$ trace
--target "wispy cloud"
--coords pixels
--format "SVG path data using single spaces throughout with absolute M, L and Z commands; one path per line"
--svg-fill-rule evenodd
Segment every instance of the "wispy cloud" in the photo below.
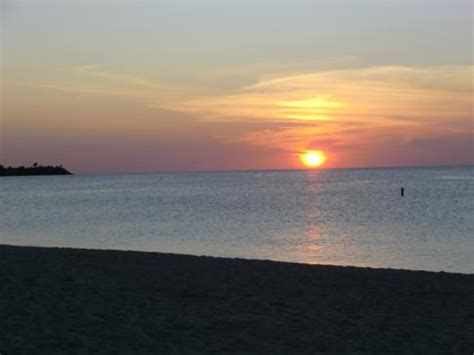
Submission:
M 423 68 L 397 66 L 393 67 L 373 67 L 290 75 L 262 79 L 253 85 L 243 87 L 228 95 L 202 97 L 189 100 L 164 103 L 168 109 L 188 112 L 210 122 L 230 121 L 253 122 L 270 122 L 273 126 L 238 134 L 223 132 L 221 139 L 229 142 L 285 149 L 290 152 L 317 145 L 334 150 L 366 145 L 368 141 L 381 144 L 379 137 L 394 139 L 399 143 L 408 141 L 418 136 L 430 136 L 440 134 L 462 134 L 472 129 L 473 66 L 450 66 Z
M 165 87 L 156 82 L 144 77 L 136 75 L 126 74 L 109 71 L 102 69 L 98 66 L 94 65 L 89 65 L 87 66 L 83 66 L 73 67 L 70 71 L 77 75 L 81 75 L 113 82 L 142 87 L 157 89 Z
M 71 68 L 62 72 L 69 78 L 46 83 L 21 81 L 16 83 L 44 89 L 95 95 L 107 95 L 133 98 L 147 107 L 156 108 L 158 112 L 170 111 L 183 114 L 195 123 L 202 122 L 202 127 L 210 127 L 208 137 L 227 144 L 258 147 L 293 153 L 308 148 L 323 148 L 333 152 L 361 151 L 389 145 L 405 144 L 410 145 L 422 138 L 429 142 L 437 141 L 434 137 L 472 134 L 472 103 L 474 66 L 406 67 L 401 66 L 358 68 L 289 74 L 270 74 L 249 85 L 230 91 L 216 91 L 211 88 L 173 87 L 140 75 L 116 72 L 92 65 Z M 231 122 L 238 129 L 226 129 Z
M 96 65 L 87 65 L 58 69 L 55 73 L 50 73 L 48 80 L 43 77 L 39 78 L 15 79 L 5 78 L 4 82 L 8 84 L 33 88 L 44 90 L 49 90 L 80 94 L 107 96 L 127 97 L 141 100 L 146 105 L 153 103 L 163 103 L 163 107 L 166 103 L 187 99 L 200 92 L 200 89 L 167 85 L 142 75 L 112 71 Z
M 360 119 L 366 120 L 376 116 L 374 119 L 397 115 L 408 115 L 412 117 L 422 118 L 433 114 L 450 116 L 464 114 L 471 110 L 471 101 L 473 73 L 473 67 L 455 66 L 451 67 L 418 68 L 404 67 L 379 67 L 333 71 L 294 75 L 262 80 L 254 85 L 244 87 L 229 95 L 206 97 L 176 103 L 172 108 L 201 114 L 210 119 L 232 119 L 237 116 L 252 119 L 316 120 L 337 119 L 349 120 Z

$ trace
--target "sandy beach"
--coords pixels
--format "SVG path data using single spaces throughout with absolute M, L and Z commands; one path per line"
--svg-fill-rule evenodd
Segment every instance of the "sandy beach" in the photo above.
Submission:
M 471 354 L 474 350 L 474 275 L 298 264 L 275 262 L 136 252 L 17 247 L 2 245 L 0 251 L 0 353 L 105 352 L 218 353 L 432 353 Z

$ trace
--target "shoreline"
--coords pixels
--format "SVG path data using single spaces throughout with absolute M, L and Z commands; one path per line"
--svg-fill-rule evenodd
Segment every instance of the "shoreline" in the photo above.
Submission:
M 314 263 L 272 259 L 249 258 L 247 257 L 217 256 L 202 254 L 193 254 L 162 251 L 150 251 L 135 249 L 111 249 L 87 247 L 50 246 L 42 246 L 23 244 L 0 243 L 0 249 L 3 247 L 24 248 L 41 249 L 64 250 L 92 252 L 98 251 L 101 252 L 110 252 L 148 254 L 153 254 L 175 256 L 214 259 L 256 262 L 265 262 L 283 264 L 322 267 L 351 268 L 372 270 L 389 271 L 414 272 L 419 272 L 461 275 L 469 275 L 474 276 L 474 273 L 457 271 L 434 270 L 401 268 L 394 267 L 372 266 L 343 264 L 319 263 Z
M 360 353 L 395 352 L 470 353 L 474 348 L 474 274 L 307 264 L 260 260 L 236 259 L 149 252 L 88 249 L 52 248 L 0 245 L 0 330 L 0 352 L 4 354 L 22 352 L 108 352 L 112 351 L 131 352 L 150 351 L 170 353 L 248 352 L 327 353 L 356 352 Z

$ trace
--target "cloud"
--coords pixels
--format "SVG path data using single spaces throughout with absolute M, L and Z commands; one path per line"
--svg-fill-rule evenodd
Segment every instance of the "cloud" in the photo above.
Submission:
M 71 71 L 78 75 L 83 75 L 88 76 L 93 78 L 104 79 L 110 81 L 131 85 L 148 88 L 158 89 L 165 87 L 158 83 L 146 78 L 136 75 L 118 73 L 101 69 L 99 66 L 91 65 L 83 66 L 73 67 Z
M 253 85 L 243 87 L 228 95 L 216 95 L 183 101 L 165 103 L 168 109 L 188 112 L 207 122 L 239 121 L 244 122 L 268 122 L 270 126 L 237 134 L 225 132 L 221 133 L 221 139 L 228 142 L 267 147 L 292 152 L 307 148 L 323 148 L 333 151 L 342 151 L 367 147 L 370 143 L 372 147 L 387 144 L 402 144 L 416 137 L 428 137 L 441 134 L 461 134 L 472 129 L 473 66 L 448 66 L 424 68 L 393 66 L 337 70 L 263 78 Z
M 433 114 L 450 116 L 464 114 L 471 109 L 471 101 L 473 73 L 473 67 L 459 66 L 419 68 L 403 67 L 378 67 L 341 70 L 294 75 L 261 80 L 254 85 L 244 87 L 229 95 L 204 97 L 174 104 L 173 109 L 184 110 L 200 114 L 212 120 L 223 120 L 238 116 L 253 119 L 317 121 L 321 120 L 340 119 L 350 120 L 361 119 L 365 120 L 398 115 L 407 115 L 414 118 L 422 118 Z
M 48 74 L 48 79 L 38 79 L 34 78 L 18 79 L 5 78 L 4 83 L 12 85 L 44 90 L 99 96 L 105 96 L 130 98 L 142 101 L 145 106 L 151 103 L 162 105 L 164 107 L 169 102 L 174 102 L 187 99 L 200 92 L 200 89 L 166 85 L 160 82 L 141 75 L 113 71 L 102 68 L 96 65 L 87 65 L 68 68 L 62 68 L 53 72 Z
M 300 73 L 272 74 L 260 78 L 252 84 L 235 89 L 218 91 L 212 88 L 180 87 L 171 87 L 151 78 L 129 73 L 120 73 L 94 66 L 81 66 L 62 72 L 68 78 L 47 83 L 22 83 L 44 89 L 98 95 L 128 97 L 147 108 L 147 120 L 141 118 L 143 127 L 153 126 L 163 134 L 175 132 L 179 126 L 181 134 L 199 134 L 207 139 L 224 145 L 257 148 L 261 150 L 292 154 L 308 148 L 328 150 L 331 154 L 331 161 L 338 160 L 342 166 L 344 161 L 362 165 L 376 160 L 376 152 L 397 155 L 402 146 L 410 147 L 415 151 L 435 151 L 432 145 L 444 142 L 440 137 L 451 137 L 448 142 L 455 142 L 456 138 L 472 135 L 473 127 L 472 120 L 473 66 L 406 67 L 402 66 L 358 68 Z M 176 115 L 186 118 L 178 121 Z M 402 152 L 410 155 L 409 149 Z M 419 145 L 420 140 L 427 143 Z M 458 146 L 450 143 L 449 147 Z

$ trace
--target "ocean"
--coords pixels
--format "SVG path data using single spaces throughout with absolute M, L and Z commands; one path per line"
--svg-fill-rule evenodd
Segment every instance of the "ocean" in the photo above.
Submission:
M 112 249 L 169 252 L 187 254 L 262 259 L 308 263 L 470 273 L 474 273 L 474 167 L 435 167 L 431 168 L 396 168 L 295 171 L 260 171 L 58 176 L 0 177 L 0 244 Z M 401 186 L 405 188 L 405 197 L 400 196 Z

